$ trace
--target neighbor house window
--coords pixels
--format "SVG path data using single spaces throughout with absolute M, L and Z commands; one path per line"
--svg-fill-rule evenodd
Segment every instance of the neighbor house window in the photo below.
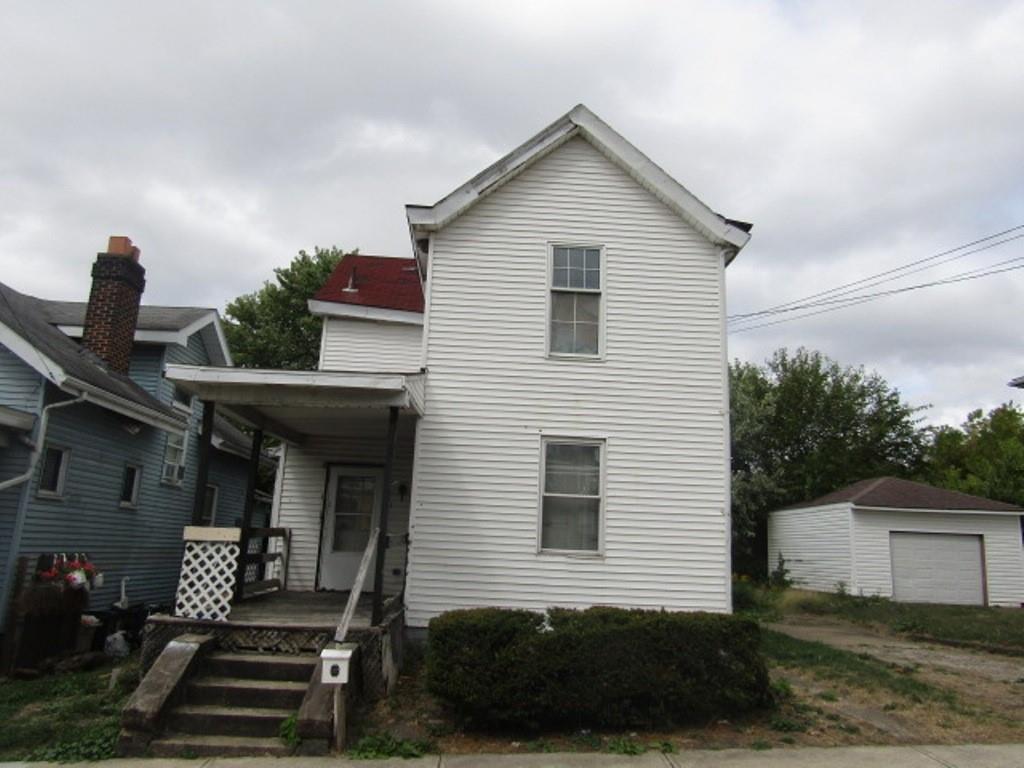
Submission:
M 168 434 L 166 443 L 162 478 L 165 483 L 180 485 L 184 478 L 187 444 L 187 433 L 179 435 L 175 434 Z
M 136 507 L 138 502 L 141 476 L 141 467 L 129 464 L 125 466 L 122 481 L 120 497 L 120 507 Z
M 38 491 L 40 495 L 58 497 L 63 495 L 69 455 L 68 450 L 51 446 L 46 446 L 40 476 Z
M 215 524 L 218 498 L 218 487 L 213 484 L 207 484 L 205 491 L 203 508 L 202 521 L 203 525 L 211 526 Z
M 547 439 L 542 444 L 542 461 L 543 483 L 541 519 L 541 548 L 545 550 L 561 550 L 599 552 L 602 506 L 602 488 L 603 442 L 565 439 Z
M 173 386 L 173 398 L 172 405 L 184 410 L 191 411 L 192 409 L 192 396 L 177 386 Z
M 602 272 L 602 253 L 599 247 L 580 247 L 554 246 L 552 253 L 549 352 L 556 355 L 599 356 L 600 344 Z

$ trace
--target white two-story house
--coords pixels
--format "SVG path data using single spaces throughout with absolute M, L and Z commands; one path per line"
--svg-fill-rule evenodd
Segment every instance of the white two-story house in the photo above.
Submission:
M 167 373 L 178 386 L 283 441 L 271 525 L 289 530 L 288 591 L 351 590 L 367 555 L 366 590 L 404 598 L 406 624 L 419 628 L 444 611 L 468 606 L 583 607 L 599 604 L 672 610 L 730 611 L 729 421 L 725 321 L 725 269 L 749 238 L 750 225 L 717 214 L 581 104 L 434 205 L 408 205 L 412 258 L 347 255 L 309 307 L 324 320 L 318 372 L 262 371 L 174 366 Z

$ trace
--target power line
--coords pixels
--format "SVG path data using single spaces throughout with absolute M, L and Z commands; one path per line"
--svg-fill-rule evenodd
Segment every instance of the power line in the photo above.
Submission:
M 855 296 L 844 299 L 837 299 L 836 302 L 844 302 L 837 306 L 832 306 L 792 317 L 751 325 L 744 326 L 730 331 L 732 333 L 740 333 L 756 329 L 785 323 L 847 308 L 853 306 L 893 295 L 936 286 L 962 282 L 978 279 L 989 276 L 1024 269 L 1024 263 L 1016 266 L 999 269 L 990 269 L 979 274 L 963 273 L 963 276 L 951 278 L 859 296 Z M 1024 260 L 1023 256 L 1002 263 L 1008 263 Z M 819 306 L 816 304 L 807 306 Z
M 883 291 L 867 294 L 858 293 L 851 291 L 854 295 L 842 299 L 843 294 L 838 294 L 834 297 L 774 310 L 768 310 L 743 316 L 737 321 L 741 323 L 760 316 L 781 314 L 815 307 L 842 304 L 849 302 L 859 303 L 859 299 L 867 297 L 878 297 L 895 293 L 903 292 L 902 288 L 889 291 Z M 1013 258 L 954 274 L 940 280 L 914 286 L 909 288 L 926 287 L 959 281 L 958 279 L 981 272 L 1024 260 L 1024 256 Z
M 763 315 L 798 303 L 802 303 L 842 291 L 848 293 L 853 292 L 843 290 L 857 286 L 865 288 L 888 282 L 884 280 L 867 285 L 862 284 L 878 280 L 889 275 L 894 275 L 889 281 L 899 279 L 906 276 L 906 274 L 895 276 L 895 273 L 904 272 L 912 267 L 934 261 L 948 255 L 957 254 L 954 258 L 908 273 L 909 274 L 927 269 L 985 250 L 1004 244 L 1023 237 L 1024 233 L 995 243 L 991 243 L 976 250 L 965 253 L 959 252 L 1014 232 L 1024 229 L 1024 223 L 989 235 L 941 252 L 847 283 L 797 299 L 782 303 L 757 312 L 733 315 L 728 319 L 739 319 Z

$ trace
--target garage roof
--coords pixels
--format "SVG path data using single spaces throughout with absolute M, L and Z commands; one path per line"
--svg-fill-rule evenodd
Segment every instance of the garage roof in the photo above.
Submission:
M 881 477 L 863 480 L 815 499 L 788 507 L 790 509 L 813 507 L 846 502 L 862 507 L 872 507 L 906 509 L 990 511 L 1024 513 L 1024 508 L 1011 504 L 964 493 L 935 487 L 927 484 L 891 477 Z

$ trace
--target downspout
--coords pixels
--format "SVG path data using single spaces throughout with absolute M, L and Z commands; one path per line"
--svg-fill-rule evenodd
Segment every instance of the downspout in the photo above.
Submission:
M 48 424 L 49 411 L 60 408 L 75 405 L 86 401 L 87 397 L 83 392 L 75 399 L 51 404 L 44 407 L 40 419 L 38 432 L 35 438 L 34 445 L 27 470 L 21 475 L 11 478 L 0 483 L 0 491 L 16 486 L 27 481 L 32 477 L 41 454 Z
M 2 581 L 0 585 L 0 633 L 5 629 L 10 590 L 27 513 L 27 489 L 23 489 L 23 498 L 17 509 L 17 515 L 12 533 Z M 44 445 L 50 411 L 78 404 L 87 401 L 87 396 L 82 392 L 77 398 L 47 405 L 42 408 L 33 449 L 26 472 L 20 475 L 0 483 L 0 492 L 30 480 L 33 475 Z

